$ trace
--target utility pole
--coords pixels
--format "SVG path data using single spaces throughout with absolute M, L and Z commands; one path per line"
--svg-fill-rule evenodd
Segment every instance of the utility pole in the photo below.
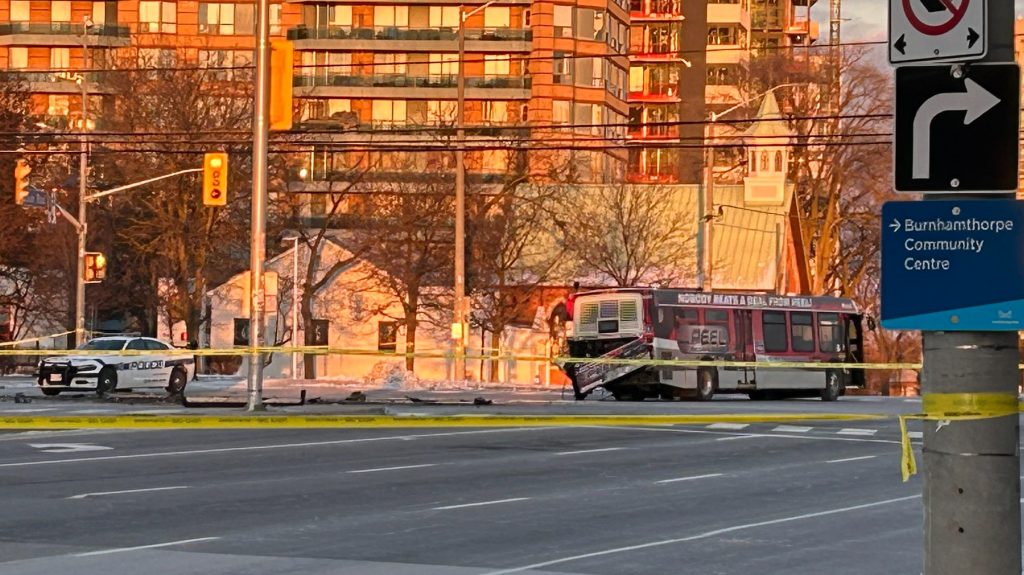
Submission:
M 79 181 L 77 243 L 77 264 L 75 304 L 75 346 L 79 345 L 85 342 L 85 260 L 87 231 L 86 197 L 87 193 L 88 163 L 88 90 L 86 74 L 89 66 L 88 33 L 93 24 L 87 16 L 83 21 L 82 39 L 83 61 L 83 70 L 80 75 L 81 103 L 81 132 L 79 166 Z
M 925 421 L 923 439 L 923 482 L 925 575 L 960 575 L 964 573 L 984 573 L 988 575 L 1017 575 L 1022 571 L 1021 535 L 1019 422 L 1016 408 L 1020 378 L 1018 367 L 1020 359 L 1018 333 L 1014 331 L 996 332 L 927 332 L 923 333 L 922 395 L 924 407 L 941 394 L 997 394 L 1015 408 L 1004 416 L 973 420 Z M 1011 2 L 992 1 L 987 3 L 987 32 L 989 48 L 985 62 L 1014 62 L 1014 8 Z
M 713 230 L 714 208 L 714 188 L 715 140 L 717 115 L 712 111 L 708 127 L 708 131 L 704 180 L 705 178 L 702 220 L 701 224 L 705 230 L 703 239 L 704 255 L 703 262 L 707 270 L 702 270 L 702 291 L 711 291 L 713 287 Z
M 250 281 L 249 365 L 247 376 L 247 388 L 248 394 L 247 411 L 261 411 L 265 409 L 262 393 L 263 375 L 263 357 L 258 350 L 264 343 L 264 318 L 265 290 L 264 267 L 266 236 L 266 219 L 269 123 L 269 77 L 270 55 L 269 28 L 269 0 L 259 0 L 258 5 L 256 47 L 256 86 L 254 102 L 253 129 L 253 183 L 251 205 Z
M 456 127 L 457 133 L 456 166 L 454 262 L 454 299 L 453 322 L 451 335 L 454 342 L 454 380 L 460 382 L 465 381 L 465 344 L 467 336 L 467 321 L 468 303 L 465 292 L 465 210 L 465 162 L 464 157 L 465 135 L 465 24 L 468 18 L 489 6 L 497 0 L 491 0 L 466 13 L 465 6 L 459 6 L 457 93 Z

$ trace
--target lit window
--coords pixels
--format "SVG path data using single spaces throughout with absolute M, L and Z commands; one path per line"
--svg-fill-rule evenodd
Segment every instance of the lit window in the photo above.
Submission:
M 374 26 L 379 27 L 408 27 L 408 6 L 374 6 Z
M 555 37 L 572 37 L 572 6 L 555 5 L 553 23 Z
M 282 8 L 281 4 L 272 4 L 270 7 L 270 35 L 283 35 L 283 30 L 281 22 Z M 255 17 L 252 21 L 255 22 Z
M 487 28 L 509 28 L 511 20 L 509 7 L 495 7 L 491 6 L 484 9 L 484 26 Z
M 397 74 L 406 74 L 406 54 L 384 53 L 376 53 L 374 56 L 374 73 L 378 75 Z
M 9 66 L 13 69 L 23 69 L 28 67 L 28 56 L 27 47 L 9 47 Z
M 67 95 L 48 95 L 48 101 L 47 114 L 53 116 L 66 116 L 69 114 L 70 104 L 70 97 Z
M 161 2 L 153 0 L 144 0 L 139 3 L 139 30 L 142 32 L 176 33 L 176 25 L 177 7 L 175 2 Z
M 571 109 L 571 105 L 569 101 L 557 100 L 552 101 L 552 124 L 566 124 L 570 122 Z
M 10 18 L 12 22 L 30 22 L 30 4 L 29 0 L 11 0 L 11 14 Z
M 70 65 L 70 53 L 68 48 L 50 48 L 50 67 L 53 69 L 57 69 L 61 70 L 68 69 Z
M 459 24 L 459 7 L 455 6 L 431 6 L 429 12 L 429 26 L 433 28 L 458 28 Z
M 459 65 L 458 54 L 428 54 L 428 72 L 432 77 L 443 76 L 452 76 L 458 74 Z
M 106 22 L 106 2 L 100 1 L 94 1 L 92 7 L 92 13 L 91 17 L 94 24 L 102 27 Z
M 494 75 L 506 76 L 510 74 L 510 55 L 485 55 L 485 75 L 488 76 L 496 76 Z
M 71 22 L 71 4 L 70 0 L 54 0 L 51 4 L 51 22 Z
M 199 23 L 198 30 L 200 34 L 209 34 L 232 35 L 235 33 L 235 4 L 200 3 L 199 8 Z M 250 4 L 250 13 L 252 8 Z
M 508 106 L 508 102 L 504 101 L 484 101 L 484 118 L 485 122 L 498 124 L 507 122 Z

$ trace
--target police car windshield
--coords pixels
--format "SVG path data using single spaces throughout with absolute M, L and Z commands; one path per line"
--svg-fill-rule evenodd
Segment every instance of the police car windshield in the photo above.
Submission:
M 84 350 L 90 350 L 113 351 L 121 350 L 124 346 L 125 340 L 118 339 L 116 340 L 93 340 L 82 345 L 77 349 Z

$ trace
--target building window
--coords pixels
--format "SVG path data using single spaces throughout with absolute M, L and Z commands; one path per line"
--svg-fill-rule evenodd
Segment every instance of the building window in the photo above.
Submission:
M 11 14 L 10 18 L 12 22 L 30 22 L 30 4 L 29 0 L 12 0 L 11 3 L 10 14 Z
M 203 34 L 230 35 L 235 34 L 234 21 L 235 4 L 200 3 L 198 17 L 198 33 Z
M 498 124 L 502 124 L 507 122 L 508 112 L 508 101 L 488 101 L 483 101 L 483 114 L 485 123 Z
M 70 0 L 54 0 L 51 4 L 51 22 L 71 22 L 71 4 Z
M 27 47 L 8 47 L 9 61 L 9 67 L 13 69 L 25 69 L 28 65 L 28 56 Z
M 374 100 L 372 106 L 372 114 L 371 119 L 374 125 L 388 126 L 393 125 L 405 125 L 407 117 L 405 100 Z
M 395 321 L 378 321 L 378 351 L 395 353 L 397 349 L 398 323 Z
M 70 53 L 69 48 L 55 48 L 50 48 L 50 66 L 52 69 L 65 70 L 70 67 Z
M 498 7 L 490 6 L 484 9 L 484 26 L 487 28 L 508 28 L 511 26 L 510 7 Z
M 783 155 L 781 151 L 775 151 L 775 159 L 774 163 L 775 165 L 775 172 L 780 173 L 783 171 Z
M 765 172 L 769 171 L 769 157 L 767 152 L 763 151 L 760 155 L 760 171 Z
M 489 77 L 492 76 L 507 76 L 510 72 L 510 55 L 489 55 L 485 55 L 485 75 Z
M 139 28 L 140 32 L 162 33 L 176 33 L 177 5 L 173 2 L 163 2 L 152 0 L 144 0 L 139 3 Z
M 576 10 L 576 37 L 587 40 L 604 40 L 604 34 L 603 30 L 605 15 L 604 11 L 587 8 L 581 8 Z
M 428 54 L 428 72 L 430 76 L 435 78 L 440 77 L 451 77 L 458 74 L 459 62 L 458 54 Z
M 710 27 L 708 34 L 708 45 L 733 45 L 738 43 L 736 30 L 733 27 L 721 26 Z
M 282 35 L 284 32 L 281 22 L 282 9 L 282 5 L 278 4 L 271 4 L 269 8 L 270 10 L 270 29 L 269 33 L 272 35 Z M 252 21 L 255 22 L 255 17 Z
M 48 101 L 47 114 L 51 116 L 68 116 L 70 109 L 70 97 L 67 95 L 48 95 Z
M 375 75 L 404 75 L 406 72 L 406 53 L 374 53 L 374 71 Z
M 243 68 L 252 65 L 252 52 L 247 50 L 198 50 L 199 67 L 212 68 L 218 69 L 211 72 L 213 78 L 219 80 L 233 80 L 238 73 L 244 73 Z
M 555 52 L 553 55 L 553 82 L 557 84 L 571 84 L 572 80 L 571 75 L 571 58 L 563 52 Z
M 766 311 L 762 313 L 762 324 L 764 339 L 765 352 L 784 352 L 788 351 L 788 346 L 786 328 L 786 312 L 772 312 Z
M 459 24 L 459 7 L 455 6 L 431 6 L 429 12 L 429 26 L 432 28 L 458 28 Z
M 374 27 L 389 27 L 408 28 L 408 6 L 374 6 Z
M 558 100 L 554 100 L 552 103 L 552 124 L 568 124 L 571 119 L 571 111 L 572 107 L 570 101 Z
M 554 5 L 554 11 L 553 24 L 555 37 L 572 37 L 573 33 L 572 26 L 572 6 Z
M 450 101 L 435 101 L 427 101 L 427 120 L 429 124 L 446 125 L 453 123 L 456 116 L 456 102 Z

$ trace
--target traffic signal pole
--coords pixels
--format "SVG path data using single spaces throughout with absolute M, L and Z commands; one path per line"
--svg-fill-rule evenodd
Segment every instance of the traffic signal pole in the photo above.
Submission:
M 83 24 L 82 42 L 83 58 L 83 72 L 80 80 L 81 96 L 81 128 L 82 133 L 80 145 L 77 244 L 77 262 L 75 306 L 75 347 L 85 342 L 85 261 L 87 230 L 87 198 L 88 158 L 88 87 L 85 75 L 89 65 L 88 34 L 89 26 L 87 22 Z
M 1020 575 L 1022 566 L 1021 539 L 1019 424 L 1017 409 L 1020 361 L 1018 334 L 1014 331 L 996 332 L 923 332 L 922 392 L 924 411 L 934 416 L 923 423 L 924 575 L 962 575 L 969 572 L 990 575 Z M 991 1 L 987 3 L 988 62 L 1013 62 L 1014 7 L 1011 1 Z M 936 419 L 936 411 L 975 412 L 990 415 L 979 419 Z M 992 196 L 960 194 L 939 199 L 978 199 Z

